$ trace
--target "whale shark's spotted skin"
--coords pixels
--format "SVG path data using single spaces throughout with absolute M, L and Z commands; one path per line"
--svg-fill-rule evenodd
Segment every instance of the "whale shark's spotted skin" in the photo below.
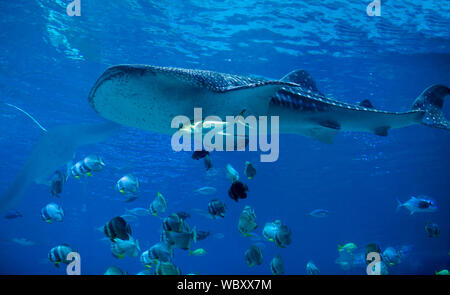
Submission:
M 305 135 L 330 144 L 339 130 L 371 132 L 381 136 L 386 136 L 389 129 L 400 128 L 416 124 L 421 124 L 450 130 L 450 124 L 442 114 L 443 99 L 450 93 L 450 89 L 443 85 L 434 85 L 425 90 L 416 100 L 411 110 L 407 112 L 389 112 L 371 108 L 371 102 L 359 105 L 350 104 L 325 97 L 317 88 L 314 81 L 306 71 L 298 70 L 291 72 L 280 80 L 273 80 L 220 73 L 211 71 L 142 65 L 119 65 L 108 68 L 97 81 L 89 95 L 89 101 L 94 110 L 104 117 L 117 123 L 137 128 L 155 131 L 161 133 L 174 133 L 170 123 L 174 116 L 180 115 L 191 116 L 194 108 L 202 108 L 204 117 L 214 115 L 223 119 L 227 116 L 236 116 L 244 110 L 246 115 L 261 116 L 280 116 L 280 133 L 293 133 Z
M 175 80 L 183 81 L 190 84 L 194 87 L 198 87 L 208 89 L 214 92 L 224 92 L 231 91 L 235 89 L 256 88 L 265 85 L 273 84 L 290 86 L 292 87 L 283 87 L 271 100 L 269 103 L 295 109 L 301 111 L 323 111 L 328 109 L 332 106 L 355 110 L 396 114 L 395 112 L 390 112 L 367 108 L 327 98 L 321 94 L 315 92 L 289 82 L 274 81 L 262 78 L 249 77 L 222 73 L 204 70 L 187 69 L 170 67 L 163 67 L 144 65 L 136 65 L 131 69 L 147 73 L 154 73 L 152 74 L 164 73 L 170 76 Z M 102 74 L 102 77 L 109 79 L 117 78 L 122 75 L 125 75 L 130 69 L 126 66 L 118 66 L 107 71 L 110 71 L 109 75 Z M 100 78 L 94 88 L 106 80 Z
M 310 90 L 306 90 L 299 86 L 295 87 L 284 87 L 271 99 L 270 104 L 279 105 L 301 111 L 305 111 L 320 112 L 332 110 L 332 107 L 347 109 L 351 110 L 391 114 L 401 114 L 398 112 L 392 112 L 368 108 L 335 100 L 329 98 Z M 421 112 L 418 109 L 417 112 Z
M 294 86 L 294 83 L 275 81 L 259 78 L 220 73 L 212 71 L 188 69 L 168 67 L 163 67 L 144 65 L 134 65 L 132 69 L 127 66 L 118 66 L 108 69 L 97 82 L 95 88 L 106 80 L 117 78 L 130 72 L 130 70 L 145 73 L 149 73 L 158 74 L 163 73 L 175 80 L 183 81 L 192 85 L 190 86 L 204 88 L 216 92 L 224 92 L 231 91 L 237 88 L 241 89 L 257 87 L 273 84 L 290 86 L 290 85 Z

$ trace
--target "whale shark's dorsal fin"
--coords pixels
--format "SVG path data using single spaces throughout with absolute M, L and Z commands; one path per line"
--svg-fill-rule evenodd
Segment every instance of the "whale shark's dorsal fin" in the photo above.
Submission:
M 283 77 L 280 81 L 285 82 L 290 82 L 295 83 L 301 86 L 306 89 L 313 91 L 321 95 L 323 95 L 318 89 L 314 80 L 310 74 L 305 70 L 299 70 L 301 69 L 292 71 Z
M 359 104 L 359 106 L 365 107 L 367 108 L 374 109 L 373 105 L 370 100 L 366 99 L 362 101 Z

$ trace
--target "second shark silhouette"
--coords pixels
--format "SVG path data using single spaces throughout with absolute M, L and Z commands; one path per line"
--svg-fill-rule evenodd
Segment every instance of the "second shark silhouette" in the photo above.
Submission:
M 28 160 L 20 170 L 15 179 L 4 194 L 0 197 L 0 212 L 4 212 L 17 204 L 26 191 L 29 185 L 33 182 L 41 184 L 46 183 L 51 175 L 59 168 L 72 160 L 76 151 L 80 146 L 97 143 L 105 140 L 119 130 L 120 126 L 112 122 L 98 123 L 86 123 L 66 125 L 62 125 L 51 128 L 47 131 L 41 124 L 30 115 L 21 109 L 13 105 L 7 104 L 23 112 L 29 117 L 43 130 L 43 134 L 37 144 L 34 148 Z

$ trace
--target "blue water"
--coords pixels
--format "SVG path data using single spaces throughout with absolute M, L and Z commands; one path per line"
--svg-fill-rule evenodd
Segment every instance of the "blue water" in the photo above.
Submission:
M 101 154 L 107 165 L 104 170 L 80 181 L 70 177 L 59 200 L 52 197 L 48 186 L 32 184 L 16 208 L 24 215 L 20 219 L 0 219 L 0 274 L 65 274 L 65 267 L 57 268 L 47 260 L 48 250 L 62 243 L 68 243 L 81 254 L 82 274 L 102 274 L 113 264 L 133 275 L 144 269 L 138 258 L 114 259 L 102 232 L 95 230 L 113 217 L 125 213 L 125 208 L 147 207 L 159 191 L 168 199 L 168 212 L 191 211 L 190 225 L 211 232 L 211 236 L 195 245 L 208 251 L 203 257 L 189 256 L 186 251 L 175 249 L 174 262 L 183 273 L 216 274 L 270 274 L 269 262 L 278 252 L 283 257 L 286 274 L 305 274 L 306 263 L 311 259 L 323 274 L 365 274 L 365 264 L 344 271 L 335 261 L 338 256 L 337 244 L 354 242 L 361 252 L 368 243 L 375 242 L 382 248 L 408 246 L 410 250 L 399 265 L 389 268 L 389 274 L 430 274 L 450 267 L 449 173 L 450 159 L 449 153 L 450 135 L 448 131 L 416 125 L 390 131 L 386 138 L 366 133 L 339 133 L 331 146 L 297 135 L 281 135 L 279 160 L 273 163 L 259 163 L 259 152 L 212 153 L 215 175 L 207 174 L 201 161 L 192 161 L 190 152 L 172 152 L 169 136 L 123 127 L 117 135 L 101 143 L 79 148 L 75 158 L 80 160 L 89 154 Z M 436 83 L 450 85 L 450 1 L 382 1 L 381 17 L 367 17 L 366 6 L 370 1 L 280 1 L 145 1 L 141 0 L 113 1 L 81 0 L 81 17 L 66 16 L 67 0 L 10 1 L 0 0 L 0 101 L 14 104 L 28 111 L 48 128 L 65 123 L 94 122 L 103 120 L 89 107 L 87 96 L 96 79 L 107 67 L 115 64 L 134 63 L 205 69 L 234 74 L 262 76 L 277 79 L 294 69 L 306 69 L 315 78 L 318 88 L 328 96 L 352 103 L 369 98 L 377 109 L 405 112 L 425 88 Z M 0 108 L 0 191 L 5 191 L 26 160 L 42 132 L 23 114 L 2 104 Z M 292 229 L 292 244 L 283 249 L 263 240 L 263 264 L 250 268 L 245 264 L 244 253 L 254 241 L 239 235 L 236 222 L 245 204 L 256 209 L 259 236 L 265 223 L 279 219 Z M 230 182 L 225 177 L 225 167 L 228 162 L 244 177 L 244 161 L 251 161 L 257 169 L 256 178 L 245 181 L 249 187 L 248 199 L 236 203 L 226 195 Z M 150 215 L 130 224 L 143 251 L 160 240 L 160 219 Z M 409 215 L 405 208 L 396 213 L 397 199 L 404 201 L 420 193 L 437 200 L 438 212 Z M 141 198 L 132 203 L 125 203 L 122 196 L 114 189 L 115 182 L 125 173 L 134 173 L 141 181 Z M 228 210 L 224 220 L 211 220 L 194 213 L 193 208 L 206 209 L 208 201 L 214 197 L 225 200 Z M 40 209 L 52 200 L 63 206 L 66 214 L 64 222 L 53 224 L 44 223 L 39 217 Z M 429 238 L 423 228 L 428 220 L 438 224 L 441 232 L 439 238 Z M 328 218 L 318 219 L 305 215 L 316 208 L 329 209 Z M 200 196 L 193 191 L 203 186 L 214 186 L 218 192 L 211 196 Z M 36 245 L 24 246 L 12 242 L 12 238 L 26 238 Z M 446 105 L 443 112 L 450 117 L 450 107 Z

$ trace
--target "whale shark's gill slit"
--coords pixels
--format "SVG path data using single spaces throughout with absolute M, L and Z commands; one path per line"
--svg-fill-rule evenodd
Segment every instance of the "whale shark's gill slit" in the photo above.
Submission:
M 14 105 L 7 103 L 5 103 L 6 105 L 16 109 L 23 113 L 31 119 L 39 128 L 45 132 L 47 132 L 47 129 L 42 126 L 34 117 L 24 110 Z

